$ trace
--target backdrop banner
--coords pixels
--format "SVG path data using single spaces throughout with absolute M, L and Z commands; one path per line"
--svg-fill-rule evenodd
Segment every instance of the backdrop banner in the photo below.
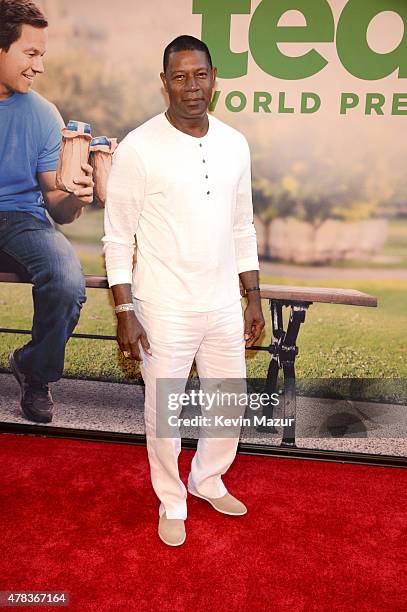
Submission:
M 70 120 L 91 124 L 92 137 L 106 136 L 121 141 L 128 132 L 166 108 L 167 101 L 159 78 L 164 47 L 179 34 L 192 34 L 208 43 L 218 75 L 209 112 L 245 134 L 251 149 L 254 212 L 263 283 L 355 289 L 378 297 L 378 309 L 318 303 L 311 306 L 298 338 L 297 374 L 302 381 L 335 379 L 374 380 L 374 384 L 352 385 L 352 396 L 342 398 L 324 418 L 325 403 L 318 402 L 318 410 L 309 398 L 298 402 L 297 410 L 311 410 L 324 439 L 321 447 L 365 452 L 406 455 L 406 440 L 400 435 L 379 434 L 382 428 L 405 418 L 406 391 L 407 267 L 407 4 L 406 0 L 182 0 L 139 0 L 42 0 L 38 2 L 49 20 L 49 41 L 44 74 L 36 80 L 35 89 L 58 107 L 66 123 Z M 80 413 L 70 414 L 64 426 L 129 432 L 142 430 L 142 398 L 135 386 L 122 386 L 128 402 L 118 420 L 115 383 L 141 381 L 138 367 L 123 359 L 115 343 L 72 339 L 68 345 L 65 376 L 88 379 L 92 392 L 83 383 L 63 380 L 54 389 L 75 388 L 75 395 L 87 398 Z M 60 228 L 74 244 L 87 274 L 105 275 L 102 253 L 103 211 L 95 203 L 74 223 Z M 116 325 L 107 291 L 90 290 L 77 332 L 114 335 Z M 21 309 L 13 313 L 30 327 L 31 299 L 28 287 L 0 287 L 0 317 L 5 311 L 11 294 L 20 292 Z M 265 379 L 270 355 L 264 351 L 247 353 L 248 377 Z M 0 360 L 5 372 L 8 351 L 18 345 L 18 337 L 3 336 Z M 270 315 L 264 302 L 268 324 L 263 345 L 270 343 Z M 16 411 L 2 416 L 2 420 L 20 421 Z M 318 448 L 317 435 L 310 434 L 314 448 Z M 58 417 L 63 419 L 63 407 L 56 405 Z M 354 419 L 360 423 L 360 444 Z M 117 408 L 112 419 L 112 402 Z M 349 433 L 349 447 L 343 445 Z

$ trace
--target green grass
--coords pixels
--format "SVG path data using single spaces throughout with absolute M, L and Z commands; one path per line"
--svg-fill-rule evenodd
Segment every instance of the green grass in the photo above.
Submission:
M 103 219 L 104 213 L 103 209 L 85 208 L 81 216 L 73 223 L 60 226 L 57 228 L 71 240 L 89 244 L 96 244 L 100 245 L 100 241 L 104 233 L 103 224 Z
M 92 252 L 88 250 L 82 245 L 78 244 L 79 245 L 75 245 L 75 250 L 79 257 L 82 265 L 82 268 L 85 274 L 90 275 L 105 276 L 106 272 L 103 254 L 102 251 L 98 252 Z
M 65 374 L 69 376 L 121 380 L 139 378 L 138 367 L 133 365 L 122 357 L 115 342 L 103 341 L 71 339 L 67 347 L 65 366 Z M 0 284 L 0 321 L 2 327 L 21 328 L 30 329 L 32 317 L 31 296 L 31 290 L 29 285 L 18 285 Z M 79 333 L 96 333 L 106 335 L 115 335 L 115 318 L 112 312 L 112 306 L 109 291 L 90 289 L 88 293 L 88 299 L 82 310 L 80 322 L 75 331 Z M 7 368 L 7 356 L 9 351 L 27 341 L 28 337 L 22 335 L 2 334 L 0 350 L 0 368 Z
M 296 371 L 299 378 L 326 378 L 344 377 L 367 378 L 396 378 L 407 377 L 405 330 L 407 326 L 407 282 L 341 282 L 342 286 L 361 290 L 376 295 L 379 300 L 379 309 L 325 304 L 315 304 L 310 307 L 298 338 L 299 352 Z M 139 379 L 138 367 L 123 359 L 115 342 L 71 339 L 67 348 L 65 373 L 70 376 L 107 379 L 121 381 Z M 0 289 L 0 321 L 2 327 L 21 327 L 30 328 L 32 315 L 30 286 L 24 285 L 13 285 L 1 284 Z M 88 290 L 88 300 L 83 309 L 77 332 L 115 335 L 115 324 L 109 293 L 103 290 Z M 267 374 L 268 353 L 247 351 L 248 376 L 263 378 Z M 1 334 L 0 367 L 6 368 L 8 351 L 24 342 L 24 337 L 6 334 Z M 278 284 L 305 284 L 293 279 L 263 277 L 262 282 Z M 270 337 L 270 322 L 265 301 L 264 303 L 265 316 L 267 324 L 262 344 L 266 346 Z M 325 286 L 337 284 L 323 282 Z
M 356 289 L 378 296 L 379 308 L 354 307 L 325 304 L 315 304 L 310 307 L 298 339 L 299 353 L 296 363 L 297 376 L 301 379 L 354 377 L 352 378 L 407 378 L 406 342 L 407 316 L 407 281 L 345 281 L 339 283 L 344 288 Z M 66 376 L 105 379 L 130 382 L 140 380 L 139 367 L 122 358 L 115 342 L 71 339 L 67 348 L 65 371 Z M 76 223 L 62 228 L 71 231 L 70 238 L 76 240 L 75 247 L 81 259 L 86 274 L 105 275 L 102 251 L 97 246 L 103 232 L 102 225 L 103 211 L 87 211 Z M 0 327 L 30 327 L 32 314 L 30 286 L 0 284 Z M 103 290 L 88 290 L 88 300 L 83 309 L 77 332 L 115 335 L 115 324 L 109 293 Z M 261 378 L 266 377 L 269 355 L 265 352 L 255 352 L 247 351 L 248 377 Z M 398 221 L 390 224 L 388 252 L 402 254 L 407 233 L 407 223 Z M 26 341 L 28 337 L 5 334 L 0 334 L 0 368 L 7 368 L 7 356 L 10 350 Z M 276 284 L 306 285 L 303 281 L 292 278 L 264 277 L 261 282 Z M 265 300 L 264 309 L 267 325 L 261 344 L 267 345 L 270 338 L 270 319 Z M 319 281 L 319 286 L 339 286 L 336 280 L 331 282 Z M 81 243 L 85 239 L 91 243 Z M 332 279 L 336 275 L 333 268 Z
M 66 237 L 75 242 L 89 244 L 96 244 L 100 245 L 100 241 L 104 233 L 103 226 L 103 209 L 99 208 L 85 208 L 79 218 L 73 223 L 58 226 L 58 228 Z
M 324 304 L 313 304 L 308 311 L 298 339 L 299 353 L 297 360 L 297 374 L 299 378 L 334 378 L 349 377 L 362 378 L 407 377 L 406 342 L 407 316 L 407 282 L 379 281 L 367 282 L 359 281 L 345 282 L 341 280 L 339 285 L 344 288 L 355 289 L 377 296 L 379 303 L 379 308 L 372 308 Z M 268 283 L 305 285 L 304 282 L 288 279 L 265 277 L 261 280 Z M 259 353 L 252 358 L 254 372 L 264 373 L 264 356 Z M 338 286 L 338 282 L 324 282 L 317 283 L 321 286 Z M 270 322 L 267 316 L 267 339 L 270 332 Z

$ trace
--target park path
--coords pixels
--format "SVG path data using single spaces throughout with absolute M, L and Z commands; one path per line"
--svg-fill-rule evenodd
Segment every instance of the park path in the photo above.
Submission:
M 312 280 L 379 280 L 394 280 L 396 281 L 407 280 L 407 269 L 375 268 L 345 268 L 310 266 L 299 266 L 267 261 L 260 261 L 260 269 L 263 274 L 281 277 L 284 277 L 307 281 Z
M 394 280 L 396 281 L 407 280 L 407 268 L 341 268 L 325 266 L 302 266 L 283 263 L 260 260 L 260 269 L 263 274 L 307 281 L 312 280 L 335 280 L 339 279 L 348 280 Z M 79 251 L 103 255 L 102 245 L 85 243 L 71 242 Z

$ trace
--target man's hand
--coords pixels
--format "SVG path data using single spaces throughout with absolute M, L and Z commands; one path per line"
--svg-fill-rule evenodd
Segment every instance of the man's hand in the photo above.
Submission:
M 259 294 L 257 298 L 249 298 L 248 304 L 244 312 L 244 338 L 246 342 L 246 347 L 252 347 L 259 338 L 264 328 L 265 323 L 261 307 L 261 302 Z
M 117 328 L 117 341 L 120 349 L 123 353 L 125 357 L 141 362 L 142 360 L 140 353 L 139 343 L 140 343 L 145 353 L 152 355 L 146 332 L 137 319 L 133 311 L 126 311 L 117 314 L 118 323 Z
M 47 210 L 55 222 L 61 225 L 72 222 L 81 215 L 84 206 L 90 204 L 93 200 L 93 168 L 88 164 L 83 164 L 82 167 L 87 176 L 76 179 L 75 182 L 78 186 L 74 193 L 68 193 L 56 188 L 56 171 L 48 172 L 38 173 L 38 179 L 44 198 Z
M 82 164 L 82 168 L 87 176 L 73 179 L 73 182 L 79 187 L 72 194 L 80 201 L 82 205 L 90 204 L 93 200 L 93 189 L 94 185 L 93 178 L 93 167 L 89 164 Z
M 244 338 L 246 342 L 246 347 L 252 347 L 259 338 L 265 325 L 264 317 L 262 313 L 260 292 L 259 287 L 259 274 L 258 270 L 253 270 L 239 273 L 240 285 L 240 291 L 242 296 L 242 287 L 248 303 L 244 313 Z

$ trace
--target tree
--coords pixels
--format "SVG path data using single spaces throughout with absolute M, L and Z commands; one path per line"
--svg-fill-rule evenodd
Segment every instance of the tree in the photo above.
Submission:
M 54 55 L 47 63 L 45 75 L 38 81 L 37 91 L 56 105 L 66 122 L 71 119 L 87 122 L 91 124 L 93 136 L 104 135 L 121 139 L 131 130 L 158 111 L 160 100 L 154 101 L 147 90 L 140 96 L 141 89 L 134 80 L 129 82 L 128 74 L 124 74 L 95 59 L 92 55 L 81 50 L 66 51 L 63 56 Z

